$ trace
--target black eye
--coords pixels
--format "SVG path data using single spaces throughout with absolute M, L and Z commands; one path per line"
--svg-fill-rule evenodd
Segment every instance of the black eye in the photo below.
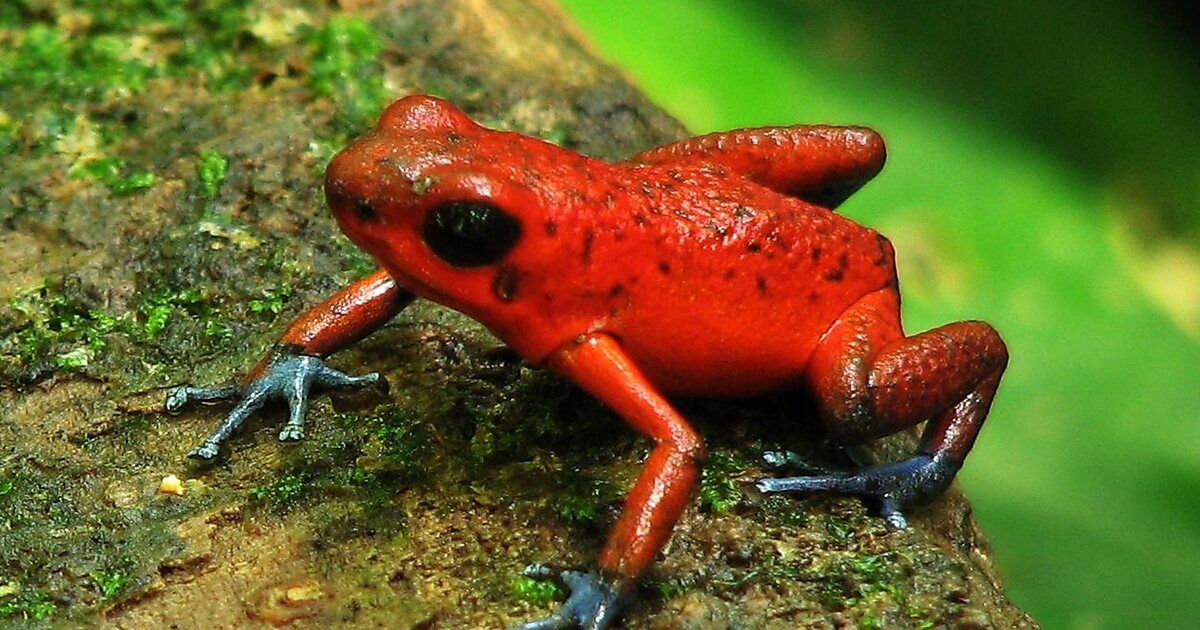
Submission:
M 360 198 L 354 201 L 354 213 L 358 219 L 367 222 L 374 222 L 377 218 L 377 214 L 374 208 L 368 200 Z
M 425 241 L 437 256 L 449 264 L 460 267 L 477 267 L 499 262 L 515 245 L 521 234 L 521 224 L 510 215 L 492 205 L 480 202 L 452 201 L 437 207 L 427 215 L 422 232 Z

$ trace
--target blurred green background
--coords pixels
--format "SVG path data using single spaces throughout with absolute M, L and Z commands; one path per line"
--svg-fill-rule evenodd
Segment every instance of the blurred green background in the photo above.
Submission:
M 868 1 L 562 0 L 603 54 L 626 70 L 655 100 L 698 132 L 757 125 L 820 122 L 867 124 L 881 131 L 889 143 L 889 163 L 882 174 L 841 210 L 892 237 L 898 251 L 907 326 L 914 332 L 957 319 L 984 318 L 998 327 L 1010 345 L 1012 360 L 990 420 L 961 477 L 991 540 L 1011 596 L 1049 628 L 1195 628 L 1200 598 L 1200 226 L 1200 57 L 1196 49 L 1197 11 L 1184 5 L 1107 0 L 1085 3 Z

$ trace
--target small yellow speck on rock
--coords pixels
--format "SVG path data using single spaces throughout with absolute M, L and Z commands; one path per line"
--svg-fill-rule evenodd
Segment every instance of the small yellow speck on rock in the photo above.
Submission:
M 183 496 L 185 492 L 182 481 L 175 474 L 167 474 L 161 481 L 157 491 L 161 494 L 172 494 L 178 496 Z

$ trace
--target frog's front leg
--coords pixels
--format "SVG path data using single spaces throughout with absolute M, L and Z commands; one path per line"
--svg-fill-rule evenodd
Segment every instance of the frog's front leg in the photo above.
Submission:
M 877 174 L 883 167 L 886 157 L 885 145 L 879 134 L 869 128 L 820 125 L 797 125 L 786 127 L 766 127 L 711 133 L 655 148 L 629 158 L 627 162 L 639 164 L 706 165 L 727 169 L 772 190 L 829 208 L 835 208 Z
M 354 378 L 325 365 L 324 358 L 366 336 L 400 312 L 415 296 L 398 285 L 384 270 L 378 270 L 347 287 L 301 315 L 290 325 L 272 351 L 247 373 L 240 385 L 214 388 L 179 386 L 168 391 L 165 406 L 168 411 L 176 411 L 192 400 L 207 401 L 239 397 L 239 401 L 216 430 L 199 446 L 188 453 L 190 457 L 207 460 L 216 456 L 222 443 L 255 411 L 273 396 L 287 399 L 290 411 L 289 420 L 279 435 L 280 440 L 293 441 L 302 438 L 309 389 L 314 385 L 329 387 L 350 387 L 375 383 L 379 377 L 374 373 Z
M 597 573 L 566 572 L 563 579 L 572 590 L 567 602 L 549 618 L 520 626 L 518 630 L 542 630 L 579 627 L 591 630 L 604 630 L 615 620 L 636 589 L 636 585 L 667 540 L 684 509 L 699 477 L 698 463 L 704 456 L 703 441 L 687 422 L 651 385 L 614 339 L 604 334 L 591 334 L 551 356 L 548 361 L 549 367 L 602 401 L 637 430 L 651 438 L 656 443 L 639 478 L 631 490 L 621 515 L 613 528 L 599 557 Z
M 806 377 L 818 399 L 822 416 L 834 437 L 846 443 L 858 443 L 895 433 L 929 418 L 918 453 L 909 459 L 847 474 L 760 480 L 758 487 L 766 492 L 833 491 L 872 497 L 879 500 L 883 516 L 895 527 L 906 527 L 902 511 L 908 504 L 937 497 L 951 482 L 977 437 L 989 409 L 1007 361 L 1007 349 L 993 327 L 978 321 L 958 322 L 906 338 L 899 322 L 899 297 L 893 288 L 870 294 L 849 309 L 826 334 L 806 370 Z

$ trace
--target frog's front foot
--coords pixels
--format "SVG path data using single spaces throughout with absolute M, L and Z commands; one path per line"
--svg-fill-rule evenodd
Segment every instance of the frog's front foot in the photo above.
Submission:
M 288 403 L 291 414 L 288 421 L 279 434 L 280 441 L 296 441 L 303 438 L 309 391 L 315 385 L 328 388 L 343 387 L 359 387 L 376 383 L 380 378 L 377 373 L 354 377 L 328 367 L 321 358 L 307 355 L 281 354 L 270 361 L 261 374 L 244 386 L 232 386 L 212 388 L 181 386 L 168 390 L 165 405 L 167 411 L 177 411 L 192 400 L 205 401 L 241 398 L 218 428 L 188 455 L 193 459 L 211 460 L 218 454 L 221 444 L 254 412 L 270 398 L 284 398 Z
M 940 495 L 950 483 L 959 467 L 945 454 L 920 454 L 902 461 L 850 473 L 769 479 L 758 480 L 756 487 L 763 492 L 816 492 L 827 491 L 872 498 L 879 502 L 881 515 L 893 528 L 904 529 L 908 526 L 902 510 L 912 504 L 933 499 Z
M 517 626 L 510 630 L 562 630 L 578 628 L 585 630 L 606 630 L 617 619 L 628 599 L 628 594 L 613 581 L 605 578 L 596 573 L 567 570 L 557 571 L 543 565 L 530 565 L 524 572 L 527 577 L 558 580 L 572 592 L 566 602 L 549 617 Z

